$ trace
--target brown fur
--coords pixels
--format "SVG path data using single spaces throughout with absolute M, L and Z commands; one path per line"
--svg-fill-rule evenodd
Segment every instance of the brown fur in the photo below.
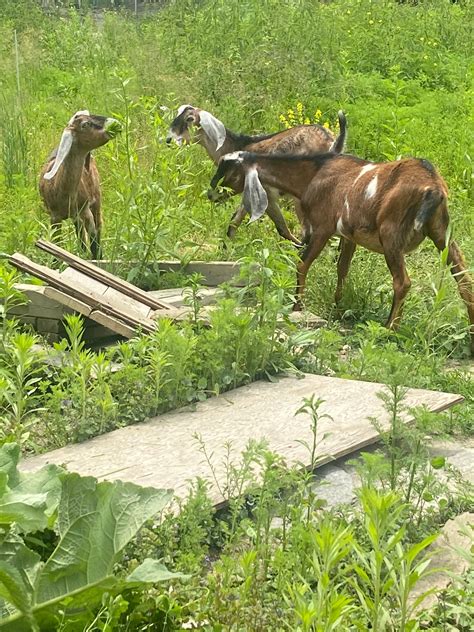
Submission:
M 60 226 L 63 221 L 69 218 L 73 220 L 79 238 L 84 246 L 88 236 L 92 256 L 100 259 L 100 239 L 102 226 L 100 181 L 95 161 L 89 152 L 94 149 L 108 142 L 109 137 L 104 128 L 106 118 L 82 114 L 76 116 L 66 129 L 73 133 L 73 143 L 67 156 L 54 177 L 50 181 L 43 177 L 52 168 L 56 155 L 55 151 L 40 171 L 39 190 L 46 208 L 50 215 L 53 231 L 56 238 L 60 230 Z M 91 125 L 83 128 L 84 122 Z
M 244 153 L 242 157 L 244 171 L 256 167 L 261 182 L 300 197 L 302 211 L 311 231 L 309 241 L 298 267 L 296 309 L 300 307 L 308 270 L 333 234 L 338 234 L 344 237 L 338 263 L 338 279 L 335 302 L 340 300 L 343 286 L 356 246 L 360 245 L 370 250 L 383 254 L 393 278 L 394 296 L 387 326 L 393 328 L 398 326 L 404 300 L 411 284 L 405 266 L 404 255 L 414 249 L 428 236 L 439 250 L 445 249 L 449 220 L 447 205 L 447 187 L 443 179 L 426 160 L 408 159 L 384 163 L 371 163 L 352 156 L 330 154 L 302 157 L 266 156 Z M 461 252 L 455 242 L 451 241 L 448 248 L 448 262 L 462 298 L 467 308 L 471 334 L 471 350 L 474 355 L 474 300 L 473 285 Z
M 197 128 L 195 138 L 205 149 L 216 166 L 223 155 L 236 151 L 244 150 L 259 153 L 272 153 L 304 154 L 329 151 L 337 144 L 337 150 L 341 151 L 343 147 L 345 138 L 345 128 L 341 132 L 341 137 L 336 139 L 330 131 L 319 125 L 300 125 L 277 133 L 261 136 L 248 136 L 234 133 L 226 128 L 226 139 L 218 151 L 200 126 L 199 109 L 189 106 L 175 118 L 171 125 L 168 140 L 178 137 L 182 138 L 185 142 L 190 142 L 190 130 L 193 126 Z M 302 245 L 300 240 L 293 235 L 289 229 L 278 204 L 279 190 L 272 187 L 265 187 L 268 198 L 268 207 L 266 212 L 272 220 L 280 235 L 298 245 Z M 232 239 L 247 213 L 241 204 L 233 215 L 227 231 L 227 236 Z M 232 178 L 224 183 L 231 191 L 230 195 L 240 194 L 243 190 L 244 184 L 244 172 L 235 172 Z M 303 226 L 305 221 L 300 209 L 300 204 L 297 196 L 293 196 L 296 215 Z M 225 200 L 229 194 L 219 195 L 219 201 Z

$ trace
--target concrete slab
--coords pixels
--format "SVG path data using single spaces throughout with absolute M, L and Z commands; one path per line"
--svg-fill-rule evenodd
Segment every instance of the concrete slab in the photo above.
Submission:
M 313 394 L 324 400 L 319 412 L 332 417 L 320 420 L 318 432 L 320 442 L 317 451 L 320 466 L 375 442 L 379 436 L 368 417 L 376 417 L 384 428 L 388 423 L 388 416 L 377 393 L 386 388 L 381 384 L 312 375 L 306 375 L 303 380 L 287 376 L 274 383 L 259 381 L 198 404 L 194 409 L 186 408 L 168 413 L 145 423 L 123 428 L 83 443 L 65 447 L 46 454 L 23 460 L 22 470 L 36 470 L 46 463 L 65 464 L 69 470 L 101 479 L 130 481 L 147 486 L 173 488 L 178 496 L 185 497 L 192 481 L 198 476 L 212 481 L 210 469 L 199 449 L 195 434 L 200 435 L 212 460 L 221 490 L 225 488 L 226 470 L 224 463 L 227 451 L 226 444 L 231 444 L 233 459 L 236 463 L 250 440 L 266 439 L 270 448 L 285 457 L 288 462 L 309 466 L 309 452 L 300 442 L 312 440 L 309 416 L 295 414 L 305 399 Z M 433 411 L 441 411 L 463 400 L 460 395 L 409 388 L 405 402 L 406 408 L 423 405 Z M 225 498 L 213 483 L 209 494 L 216 504 Z M 404 421 L 409 422 L 413 417 L 406 411 Z

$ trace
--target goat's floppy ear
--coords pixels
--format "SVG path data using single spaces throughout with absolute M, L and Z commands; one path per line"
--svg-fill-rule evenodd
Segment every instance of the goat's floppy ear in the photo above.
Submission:
M 252 166 L 246 171 L 243 198 L 243 203 L 244 207 L 251 215 L 249 223 L 256 221 L 264 214 L 268 206 L 268 196 L 260 181 L 256 167 Z
M 67 156 L 71 148 L 73 141 L 73 136 L 71 131 L 67 127 L 63 133 L 61 139 L 59 147 L 55 159 L 55 161 L 52 167 L 43 177 L 47 180 L 51 180 L 56 174 L 63 162 Z
M 201 110 L 199 112 L 200 125 L 209 137 L 216 145 L 216 150 L 220 149 L 225 141 L 226 135 L 226 130 L 223 123 L 207 111 Z

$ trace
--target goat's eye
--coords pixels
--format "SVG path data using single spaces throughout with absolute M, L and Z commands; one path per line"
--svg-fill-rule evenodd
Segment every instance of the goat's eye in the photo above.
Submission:
M 186 122 L 190 123 L 194 121 L 194 117 L 192 115 L 190 117 L 189 115 L 186 119 Z
M 81 124 L 81 128 L 84 129 L 85 129 L 91 126 L 91 122 L 89 121 L 83 121 Z

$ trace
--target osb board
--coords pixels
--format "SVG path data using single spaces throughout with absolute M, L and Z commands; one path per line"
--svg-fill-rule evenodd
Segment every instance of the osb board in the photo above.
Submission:
M 317 451 L 321 465 L 375 442 L 378 436 L 368 417 L 376 417 L 383 426 L 387 426 L 388 416 L 377 393 L 384 388 L 381 384 L 310 375 L 306 375 L 304 379 L 283 378 L 277 383 L 259 381 L 198 404 L 195 410 L 185 409 L 168 413 L 145 423 L 123 428 L 83 443 L 70 446 L 23 461 L 22 470 L 35 470 L 47 463 L 65 464 L 69 470 L 101 479 L 130 481 L 146 486 L 173 488 L 178 496 L 185 496 L 192 480 L 199 476 L 211 482 L 211 497 L 216 504 L 224 499 L 212 482 L 211 473 L 194 437 L 195 433 L 199 433 L 214 464 L 220 485 L 224 487 L 225 473 L 223 466 L 227 443 L 231 443 L 233 460 L 237 462 L 250 439 L 266 439 L 270 448 L 285 457 L 288 462 L 309 465 L 308 450 L 298 442 L 312 440 L 309 416 L 295 414 L 302 404 L 303 398 L 315 395 L 324 400 L 319 413 L 331 415 L 332 419 L 321 419 L 318 430 L 321 441 Z M 415 389 L 409 389 L 404 404 L 409 407 L 424 405 L 431 411 L 441 411 L 463 400 L 459 395 Z M 403 421 L 410 421 L 412 416 L 405 412 Z

